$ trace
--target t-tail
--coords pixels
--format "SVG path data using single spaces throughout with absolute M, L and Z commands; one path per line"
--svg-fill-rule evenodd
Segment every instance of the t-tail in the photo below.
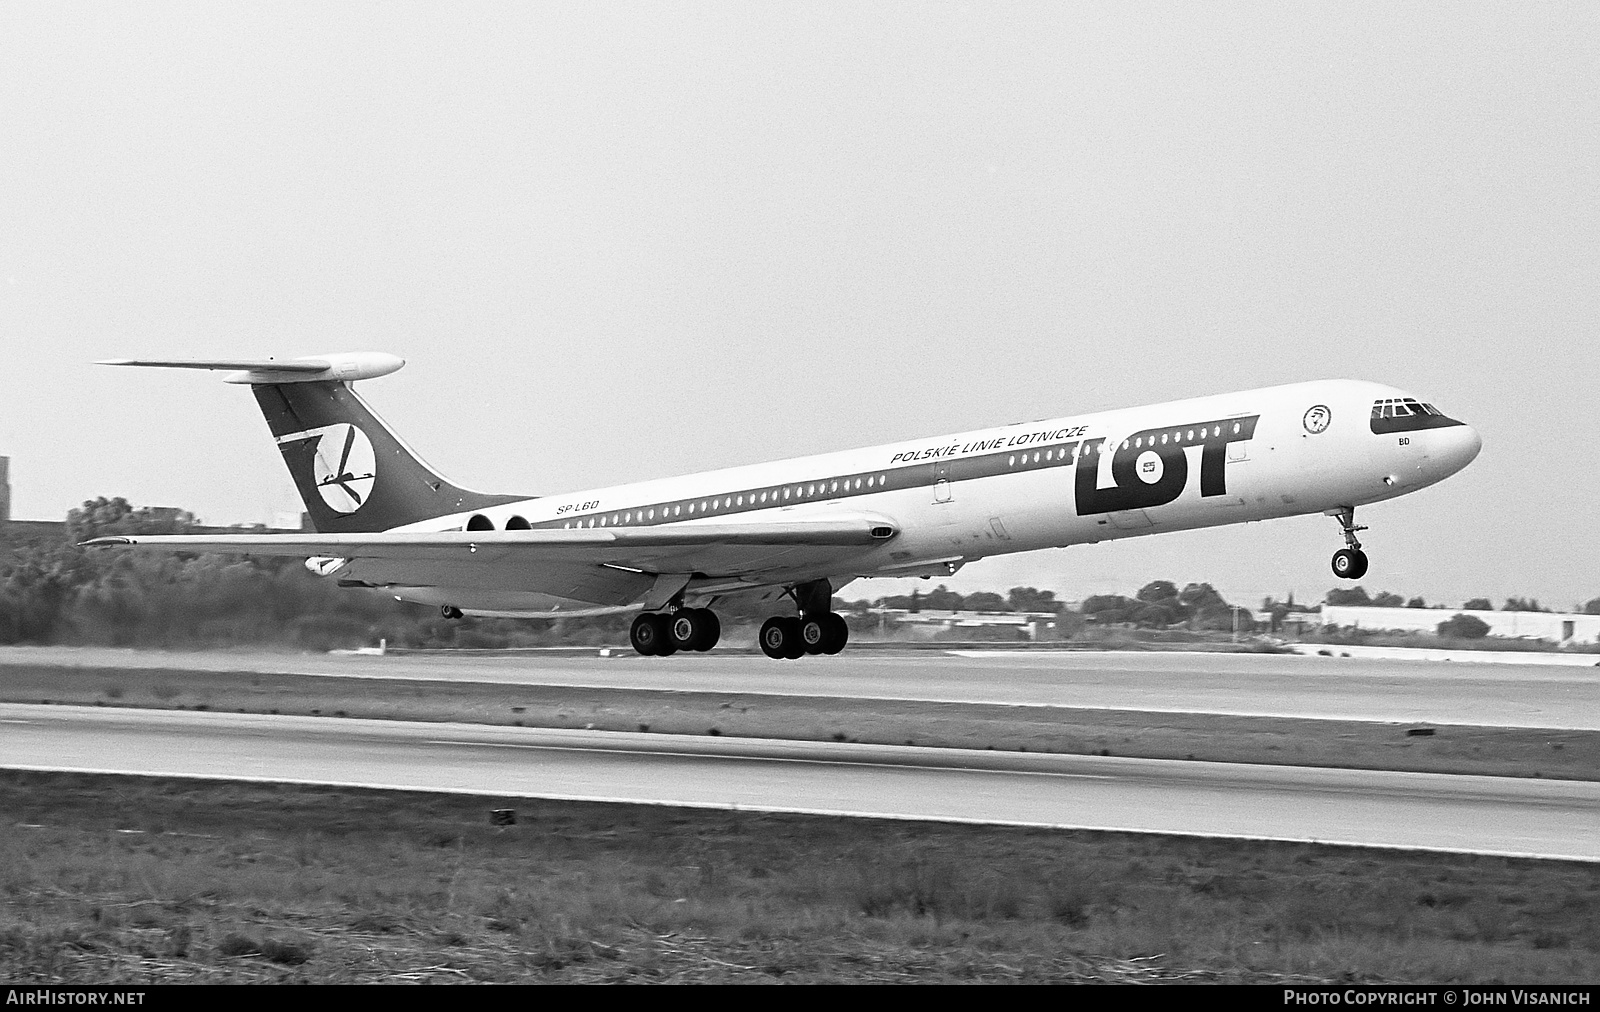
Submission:
M 316 532 L 343 533 L 384 531 L 439 517 L 529 498 L 525 496 L 487 494 L 464 489 L 446 480 L 417 456 L 350 386 L 353 381 L 390 374 L 405 364 L 401 358 L 381 353 L 349 353 L 287 360 L 164 361 L 112 360 L 100 364 L 231 371 L 225 381 L 250 385 L 304 503 Z

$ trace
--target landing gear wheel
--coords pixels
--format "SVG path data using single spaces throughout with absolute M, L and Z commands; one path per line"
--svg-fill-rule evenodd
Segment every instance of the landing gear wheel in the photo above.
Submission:
M 849 634 L 848 626 L 844 618 L 839 614 L 830 612 L 824 619 L 824 627 L 826 634 L 822 653 L 832 655 L 839 653 L 847 643 Z
M 790 646 L 791 639 L 798 638 L 791 635 L 787 624 L 789 620 L 779 617 L 771 617 L 763 624 L 758 635 L 758 643 L 763 653 L 771 659 L 784 659 Z
M 636 617 L 630 629 L 630 641 L 637 653 L 646 656 L 665 656 L 674 652 L 678 648 L 671 642 L 668 616 L 650 613 L 644 613 Z
M 446 619 L 457 620 L 463 618 L 463 612 L 458 608 L 452 605 L 443 605 L 440 609 L 441 616 Z
M 720 639 L 720 621 L 714 612 L 709 609 L 698 609 L 707 629 L 701 642 L 695 649 L 700 652 L 710 651 Z
M 783 656 L 787 659 L 798 659 L 806 653 L 807 647 L 801 635 L 801 621 L 796 618 L 783 618 L 786 640 L 785 651 Z
M 1368 570 L 1368 559 L 1364 552 L 1358 549 L 1347 548 L 1337 551 L 1333 556 L 1331 565 L 1334 573 L 1338 578 L 1356 580 L 1362 578 Z
M 820 618 L 803 618 L 799 620 L 799 636 L 805 653 L 815 655 L 825 652 L 828 641 L 828 625 L 826 621 L 827 615 Z
M 713 613 L 707 609 L 683 609 L 668 618 L 669 640 L 675 649 L 702 652 L 714 645 L 720 635 L 720 624 Z

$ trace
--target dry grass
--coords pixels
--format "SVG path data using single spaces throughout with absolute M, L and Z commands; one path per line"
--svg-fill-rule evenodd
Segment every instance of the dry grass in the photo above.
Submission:
M 517 802 L 519 825 L 493 829 L 488 798 L 0 771 L 0 977 L 14 982 L 413 981 L 1073 981 L 1096 980 L 1576 982 L 1600 978 L 1600 868 L 1586 865 L 1237 842 L 570 803 Z

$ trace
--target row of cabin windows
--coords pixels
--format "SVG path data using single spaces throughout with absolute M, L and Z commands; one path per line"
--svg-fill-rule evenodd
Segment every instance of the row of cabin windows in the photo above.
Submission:
M 1166 445 L 1170 442 L 1178 444 L 1222 436 L 1223 427 L 1219 425 L 1209 427 L 1203 426 L 1198 429 L 1176 430 L 1169 433 L 1162 433 L 1159 438 L 1160 445 Z M 1148 437 L 1138 437 L 1131 441 L 1131 447 L 1137 449 L 1157 445 L 1157 438 L 1153 435 Z M 1242 423 L 1235 422 L 1232 426 L 1232 434 L 1237 435 L 1242 434 Z M 1123 449 L 1130 449 L 1130 440 L 1124 440 L 1121 445 Z
M 1074 444 L 1065 447 L 1048 449 L 1008 456 L 1007 465 L 1011 467 L 1060 460 L 1076 459 L 1078 455 L 1078 447 Z M 1092 449 L 1086 449 L 1085 452 L 1092 452 Z
M 1079 452 L 1076 444 L 1056 450 L 1052 449 L 1008 456 L 1008 466 L 1034 464 L 1056 460 L 1077 459 Z M 1197 429 L 1177 430 L 1159 435 L 1160 445 L 1178 444 L 1222 436 L 1223 426 L 1217 425 Z M 1154 447 L 1159 443 L 1155 435 L 1136 437 L 1130 440 L 1122 440 L 1121 449 L 1141 449 L 1147 446 Z M 1242 423 L 1233 423 L 1232 434 L 1242 434 Z M 1094 447 L 1090 446 L 1084 452 L 1092 453 Z
M 620 511 L 606 515 L 565 523 L 563 529 L 602 527 L 655 521 L 658 511 L 662 520 L 714 513 L 726 509 L 809 499 L 817 496 L 875 488 L 887 484 L 887 475 L 834 479 L 698 500 L 636 510 Z
M 1374 420 L 1390 418 L 1432 415 L 1443 416 L 1442 412 L 1431 404 L 1421 403 L 1411 397 L 1400 399 L 1388 399 L 1375 401 L 1370 418 Z

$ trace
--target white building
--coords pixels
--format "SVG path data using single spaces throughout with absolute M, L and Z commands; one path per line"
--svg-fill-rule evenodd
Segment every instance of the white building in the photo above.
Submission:
M 1600 615 L 1563 613 L 1465 610 L 1445 608 L 1403 608 L 1323 605 L 1321 613 L 1323 626 L 1356 627 L 1364 629 L 1436 633 L 1438 624 L 1458 614 L 1469 615 L 1488 624 L 1492 636 L 1546 640 L 1561 644 L 1600 641 Z
M 872 613 L 883 619 L 903 625 L 911 637 L 918 639 L 931 639 L 940 633 L 958 629 L 1009 627 L 1020 629 L 1031 641 L 1046 638 L 1047 630 L 1056 622 L 1057 614 L 1049 612 L 993 612 L 930 610 L 926 609 L 916 612 L 901 609 L 873 608 Z

